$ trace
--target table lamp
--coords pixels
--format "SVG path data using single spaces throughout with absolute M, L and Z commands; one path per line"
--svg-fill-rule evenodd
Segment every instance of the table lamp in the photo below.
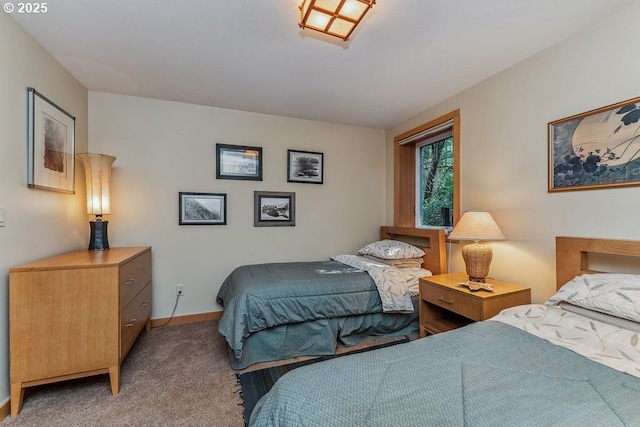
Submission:
M 469 277 L 469 281 L 484 282 L 488 275 L 493 251 L 489 246 L 478 243 L 481 241 L 488 241 L 505 240 L 505 237 L 488 211 L 469 211 L 464 213 L 449 235 L 449 240 L 469 241 L 473 241 L 474 243 L 466 245 L 462 248 L 462 255 L 465 262 L 466 270 Z
M 91 233 L 89 245 L 89 250 L 102 250 L 109 249 L 107 230 L 108 221 L 103 219 L 103 215 L 110 214 L 110 190 L 109 192 L 111 167 L 116 158 L 112 156 L 102 154 L 82 153 L 75 154 L 83 163 L 85 172 L 87 196 L 87 214 L 92 214 L 97 216 L 90 222 Z

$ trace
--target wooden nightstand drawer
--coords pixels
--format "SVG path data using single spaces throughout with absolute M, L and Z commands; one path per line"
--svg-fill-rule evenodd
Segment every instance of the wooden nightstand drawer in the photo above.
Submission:
M 525 287 L 490 279 L 486 279 L 494 288 L 493 292 L 483 291 L 472 292 L 467 288 L 459 285 L 467 280 L 467 275 L 463 273 L 452 273 L 420 278 L 419 283 L 419 320 L 421 337 L 427 334 L 435 334 L 464 326 L 475 321 L 481 321 L 491 318 L 505 308 L 530 303 L 530 289 Z
M 421 293 L 422 299 L 428 302 L 443 308 L 447 310 L 461 315 L 474 320 L 480 320 L 482 309 L 482 301 L 474 296 L 466 294 L 453 290 L 441 287 L 431 283 L 427 282 L 422 284 Z

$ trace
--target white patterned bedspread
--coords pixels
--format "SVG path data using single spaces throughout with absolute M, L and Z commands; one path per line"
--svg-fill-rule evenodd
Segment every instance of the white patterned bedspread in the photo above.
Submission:
M 338 255 L 330 258 L 336 261 L 367 272 L 371 276 L 375 283 L 380 296 L 384 312 L 392 312 L 409 313 L 413 312 L 413 305 L 411 301 L 411 295 L 418 295 L 419 278 L 432 275 L 430 271 L 418 267 L 404 268 L 398 268 L 357 255 Z
M 583 356 L 612 368 L 640 378 L 640 350 L 638 333 L 572 313 L 555 306 L 532 304 L 507 309 L 490 319 L 514 326 L 553 343 L 569 349 Z

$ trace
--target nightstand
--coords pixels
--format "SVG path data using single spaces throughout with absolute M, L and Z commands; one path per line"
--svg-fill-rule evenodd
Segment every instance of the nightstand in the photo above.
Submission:
M 466 273 L 451 273 L 447 274 L 424 277 L 419 280 L 419 313 L 420 337 L 447 331 L 464 326 L 475 321 L 486 320 L 496 315 L 503 309 L 518 305 L 531 304 L 530 288 L 489 279 L 485 282 L 492 284 L 495 291 L 489 292 L 484 290 L 472 291 L 458 284 L 468 280 Z

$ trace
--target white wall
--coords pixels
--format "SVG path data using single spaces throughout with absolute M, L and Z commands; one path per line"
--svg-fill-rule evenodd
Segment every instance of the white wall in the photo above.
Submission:
M 492 243 L 494 254 L 490 275 L 498 279 L 531 286 L 533 302 L 542 302 L 555 291 L 555 236 L 599 237 L 625 239 L 640 239 L 638 216 L 640 209 L 640 187 L 547 193 L 547 124 L 552 121 L 640 96 L 640 57 L 629 48 L 629 41 L 640 39 L 640 2 L 636 2 L 629 7 L 573 37 L 506 70 L 387 131 L 387 217 L 392 223 L 393 179 L 393 137 L 457 108 L 461 109 L 461 211 L 478 209 L 489 210 L 507 237 L 508 241 Z M 453 245 L 452 271 L 465 271 L 457 245 Z
M 354 251 L 377 237 L 385 218 L 385 140 L 383 131 L 171 102 L 96 92 L 89 92 L 89 138 L 91 151 L 114 155 L 117 159 L 112 168 L 112 215 L 108 216 L 110 246 L 152 245 L 153 249 L 153 318 L 168 318 L 174 305 L 176 283 L 185 283 L 185 292 L 176 310 L 176 316 L 222 310 L 214 299 L 225 277 L 237 266 L 252 263 L 327 259 L 331 255 Z M 217 180 L 215 172 L 215 143 L 257 146 L 263 147 L 263 181 Z M 178 226 L 178 195 L 179 191 L 227 193 L 227 225 L 207 226 Z M 296 227 L 253 228 L 253 190 L 296 192 Z M 287 183 L 287 149 L 324 152 L 324 185 Z
M 85 247 L 88 240 L 88 228 L 84 191 L 82 171 L 76 178 L 76 195 L 29 188 L 27 184 L 27 87 L 34 87 L 65 110 L 76 117 L 75 138 L 77 151 L 87 151 L 87 91 L 29 35 L 7 13 L 0 13 L 0 142 L 2 149 L 0 157 L 0 205 L 6 208 L 6 226 L 0 229 L 0 403 L 9 398 L 8 346 L 8 272 L 11 267 L 48 256 Z M 82 166 L 76 161 L 76 169 Z

